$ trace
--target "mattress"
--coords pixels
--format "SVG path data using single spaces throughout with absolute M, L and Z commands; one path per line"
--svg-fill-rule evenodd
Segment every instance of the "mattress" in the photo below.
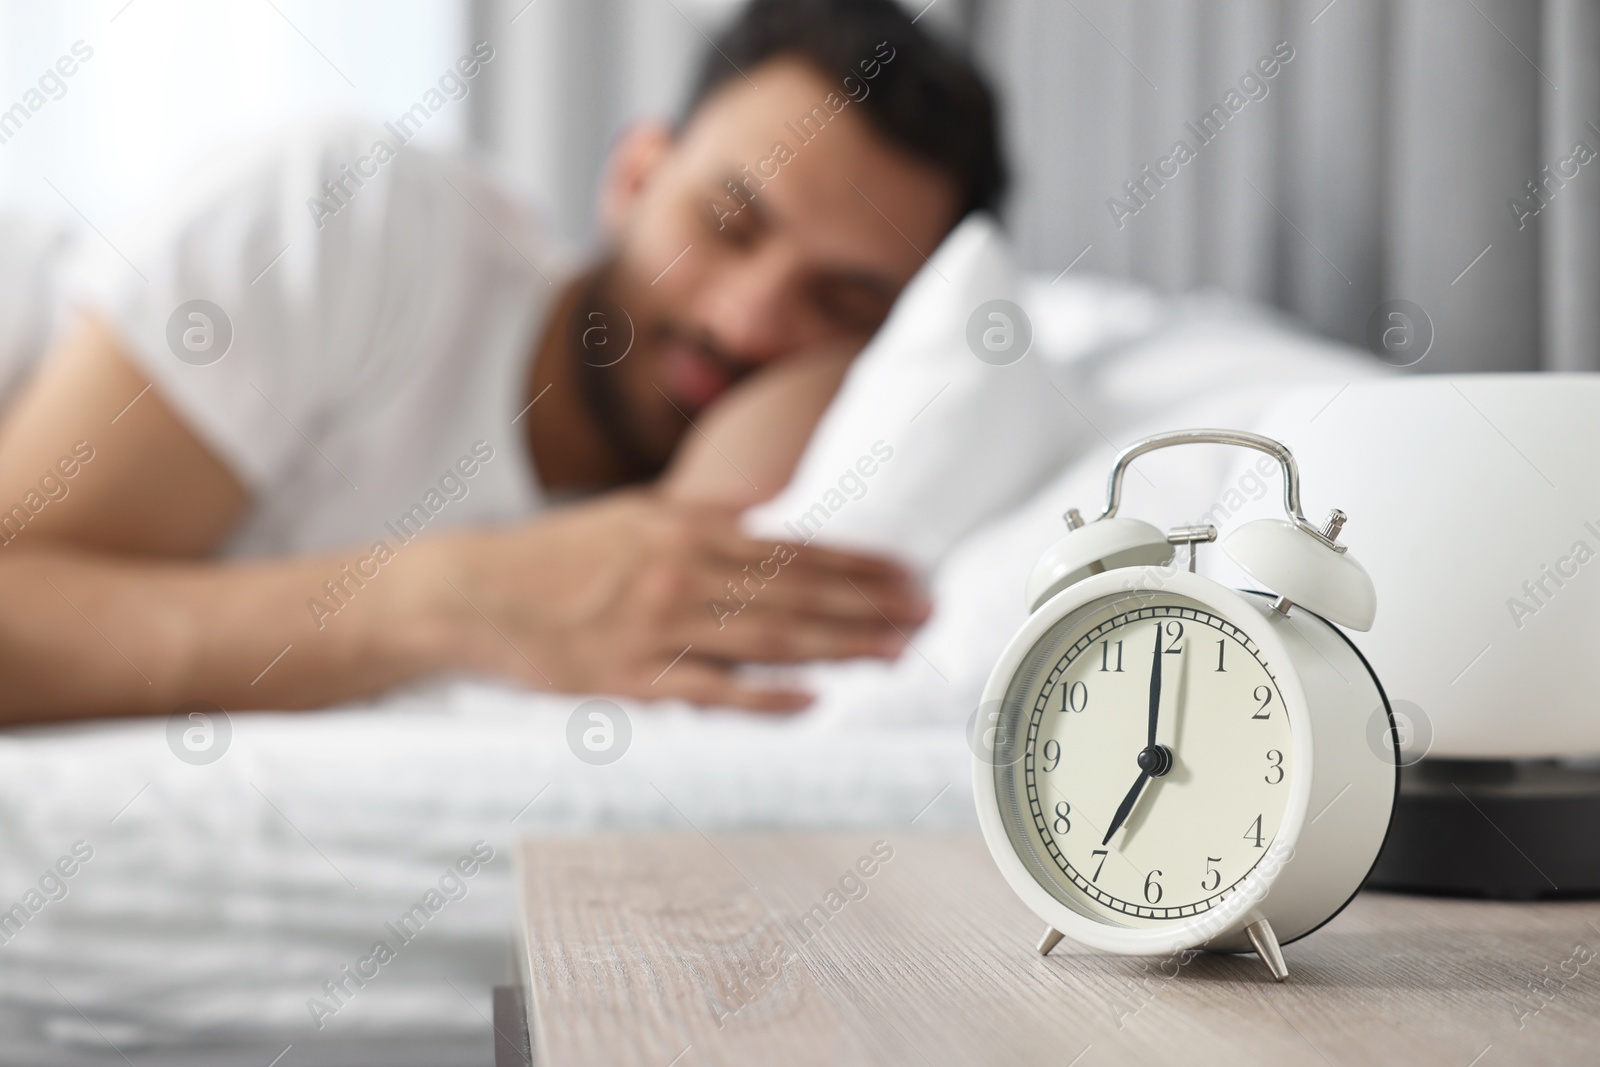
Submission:
M 622 704 L 632 732 L 623 756 L 605 765 L 582 760 L 568 743 L 569 721 L 586 698 L 526 694 L 459 680 L 394 697 L 377 706 L 313 714 L 234 714 L 226 749 L 213 763 L 193 764 L 174 755 L 165 719 L 13 732 L 0 740 L 0 820 L 4 841 L 0 909 L 44 898 L 24 922 L 0 923 L 0 1030 L 7 1064 L 269 1063 L 287 1048 L 281 1066 L 346 1063 L 484 1064 L 492 1059 L 489 990 L 506 981 L 513 929 L 508 845 L 519 835 L 653 828 L 694 834 L 733 827 L 903 826 L 908 833 L 973 824 L 968 751 L 958 721 L 928 726 L 854 725 L 824 714 L 781 719 Z M 382 941 L 394 957 L 359 969 L 377 975 L 358 987 L 344 977 Z

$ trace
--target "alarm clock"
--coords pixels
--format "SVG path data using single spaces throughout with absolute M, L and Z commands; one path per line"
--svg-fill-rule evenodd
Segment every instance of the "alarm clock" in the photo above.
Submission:
M 1365 632 L 1375 620 L 1376 600 L 1371 577 L 1338 539 L 1347 517 L 1336 509 L 1319 529 L 1301 511 L 1299 473 L 1290 449 L 1274 439 L 1237 430 L 1199 429 L 1156 434 L 1122 449 L 1111 468 L 1105 510 L 1086 524 L 1075 508 L 1065 513 L 1069 532 L 1036 563 L 1026 589 L 1030 617 L 1008 643 L 987 682 L 973 728 L 975 798 L 984 840 L 1007 883 L 1047 926 L 1037 950 L 1046 955 L 1065 936 L 1098 950 L 1134 955 L 1255 951 L 1279 982 L 1288 976 L 1280 946 L 1317 930 L 1345 906 L 1366 879 L 1384 843 L 1397 795 L 1400 755 L 1391 710 L 1380 681 L 1341 627 Z M 1224 444 L 1259 450 L 1280 462 L 1286 517 L 1251 520 L 1227 535 L 1222 548 L 1262 589 L 1235 589 L 1195 572 L 1196 546 L 1218 538 L 1211 524 L 1163 529 L 1118 513 L 1124 476 L 1131 462 L 1153 450 L 1187 444 Z M 1179 545 L 1187 546 L 1187 568 L 1174 562 Z

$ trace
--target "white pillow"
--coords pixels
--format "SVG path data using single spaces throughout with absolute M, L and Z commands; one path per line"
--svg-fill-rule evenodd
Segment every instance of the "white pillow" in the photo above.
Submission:
M 1066 533 L 1061 512 L 1073 505 L 1091 519 L 1105 504 L 1106 479 L 1116 450 L 1152 432 L 1209 426 L 1256 429 L 1277 415 L 1298 387 L 1333 398 L 1347 383 L 1381 374 L 1383 365 L 1364 352 L 1304 334 L 1282 318 L 1236 301 L 1206 296 L 1164 301 L 1161 328 L 1128 344 L 1099 345 L 1094 351 L 1049 352 L 1052 375 L 1098 429 L 1080 449 L 1060 460 L 1018 506 L 986 518 L 943 557 L 928 582 L 936 607 L 934 615 L 912 638 L 912 647 L 890 666 L 864 661 L 808 664 L 793 681 L 816 692 L 822 714 L 843 721 L 868 720 L 885 724 L 962 720 L 974 711 L 983 684 L 1003 646 L 1025 619 L 1024 584 L 1040 552 Z M 1256 502 L 1281 507 L 1281 480 L 1260 454 L 1221 446 L 1192 446 L 1158 451 L 1140 459 L 1124 481 L 1123 513 L 1161 525 L 1215 521 L 1226 535 Z M 1244 580 L 1216 545 L 1200 549 L 1200 571 L 1232 584 Z M 1060 410 L 1077 419 L 1060 394 L 1050 390 Z
M 1069 410 L 1046 377 L 1043 359 L 1035 351 L 1006 366 L 980 360 L 967 343 L 968 323 L 980 304 L 993 299 L 1022 300 L 1024 288 L 1003 235 L 990 217 L 974 214 L 954 229 L 902 294 L 885 325 L 857 359 L 819 425 L 789 485 L 776 498 L 748 512 L 745 525 L 754 534 L 803 543 L 811 541 L 885 552 L 926 570 L 981 521 L 1017 503 L 1085 439 L 1081 420 L 1062 417 Z

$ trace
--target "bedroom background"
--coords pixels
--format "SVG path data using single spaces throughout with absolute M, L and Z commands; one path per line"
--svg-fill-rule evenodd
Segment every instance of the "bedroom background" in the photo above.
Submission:
M 216 763 L 192 765 L 172 748 L 169 718 L 8 733 L 0 747 L 0 806 L 6 843 L 0 908 L 11 905 L 79 837 L 97 849 L 90 873 L 1 948 L 0 1039 L 7 1064 L 470 1064 L 488 1058 L 490 988 L 504 981 L 514 890 L 502 861 L 323 1032 L 307 1003 L 478 839 L 507 856 L 514 837 L 542 833 L 897 824 L 907 833 L 971 827 L 966 722 L 1003 636 L 1016 628 L 1026 570 L 1060 528 L 1060 501 L 1094 501 L 1104 488 L 1104 453 L 1044 475 L 992 460 L 991 451 L 1025 449 L 1002 435 L 946 432 L 945 426 L 1036 427 L 1011 396 L 945 386 L 983 371 L 941 313 L 964 320 L 973 300 L 949 298 L 943 286 L 902 318 L 897 345 L 871 369 L 897 389 L 856 389 L 856 412 L 896 420 L 897 465 L 874 476 L 869 504 L 830 518 L 830 532 L 879 517 L 939 516 L 939 596 L 952 606 L 895 665 L 818 664 L 819 713 L 788 724 L 666 707 L 634 716 L 627 761 L 593 766 L 572 745 L 573 700 L 466 680 L 316 715 L 240 714 Z M 1148 293 L 1101 275 L 1171 293 L 1204 286 L 1278 307 L 1328 338 L 1362 343 L 1381 303 L 1404 298 L 1425 310 L 1437 338 L 1414 371 L 1600 368 L 1600 166 L 1573 147 L 1600 148 L 1600 13 L 1581 0 L 911 0 L 923 20 L 977 53 L 1002 93 L 1017 184 L 1005 221 L 1030 276 L 1022 290 L 1045 354 L 1019 366 L 1058 388 L 1028 388 L 1039 409 L 1078 397 L 1120 439 L 1175 425 L 1249 425 L 1278 387 L 1265 372 L 1318 381 L 1317 414 L 1359 369 L 1336 347 L 1245 315 L 1185 313 L 1166 330 Z M 674 111 L 702 48 L 739 0 L 91 0 L 53 5 L 0 0 L 0 308 L 34 306 L 28 233 L 6 214 L 15 208 L 53 220 L 88 243 L 107 240 L 193 161 L 298 115 L 336 112 L 392 121 L 479 40 L 492 42 L 496 58 L 421 129 L 424 143 L 476 153 L 537 203 L 560 241 L 588 242 L 594 180 L 613 134 L 633 115 Z M 1216 486 L 1267 487 L 1239 480 L 1223 455 L 1204 468 L 1147 466 L 1173 515 L 1203 515 Z M 792 486 L 802 509 L 860 453 L 847 421 Z M 1086 419 L 1054 421 L 1060 453 L 1112 447 Z M 946 266 L 951 284 L 992 285 L 996 260 L 974 255 Z M 1341 442 L 1363 435 L 1362 409 L 1346 402 L 1319 424 Z M 5 119 L 64 54 L 79 56 L 24 118 Z M 1209 141 L 1159 183 L 1149 177 L 1180 138 Z M 894 479 L 944 493 L 900 508 Z M 1507 563 L 1532 574 L 1548 556 L 1532 545 Z M 1221 131 L 1203 139 L 1187 130 L 1210 113 Z M 1494 497 L 1501 512 L 1520 517 L 1517 497 Z M 1041 432 L 1024 444 L 1048 468 Z
M 1586 163 L 1600 148 L 1600 10 L 1582 0 L 1253 0 L 1203 5 L 1183 0 L 915 0 L 907 5 L 981 59 L 1002 94 L 1016 183 L 1005 221 L 1025 265 L 1052 274 L 1068 269 L 1135 279 L 1167 292 L 1210 286 L 1280 307 L 1331 338 L 1365 344 L 1384 301 L 1406 299 L 1425 311 L 1434 344 L 1416 371 L 1600 368 L 1600 169 Z M 77 77 L 117 83 L 117 94 L 65 90 L 0 147 L 0 203 L 46 212 L 78 230 L 107 229 L 207 147 L 303 112 L 353 111 L 382 121 L 404 110 L 471 41 L 490 40 L 498 60 L 422 132 L 426 142 L 472 149 L 541 205 L 554 236 L 573 244 L 588 240 L 594 179 L 613 133 L 632 117 L 675 107 L 704 43 L 739 0 L 415 0 L 318 5 L 305 0 L 249 0 L 208 6 L 145 0 L 47 6 L 0 0 L 0 82 L 7 107 L 76 39 L 96 50 Z M 1288 57 L 1271 79 L 1253 73 L 1275 47 Z M 1229 110 L 1199 139 L 1187 130 L 1218 106 Z M 1165 163 L 1180 137 L 1197 148 L 1192 161 Z

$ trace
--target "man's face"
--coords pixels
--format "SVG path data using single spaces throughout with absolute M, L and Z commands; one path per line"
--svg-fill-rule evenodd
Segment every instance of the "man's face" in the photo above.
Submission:
M 603 297 L 624 309 L 634 325 L 634 345 L 627 358 L 604 372 L 613 396 L 647 450 L 663 461 L 692 418 L 736 381 L 768 363 L 817 349 L 862 345 L 881 324 L 896 296 L 954 223 L 958 197 L 952 180 L 883 140 L 839 84 L 799 62 L 779 58 L 732 79 L 698 110 L 675 140 L 662 129 L 634 131 L 619 146 L 602 204 L 612 251 L 603 275 Z

